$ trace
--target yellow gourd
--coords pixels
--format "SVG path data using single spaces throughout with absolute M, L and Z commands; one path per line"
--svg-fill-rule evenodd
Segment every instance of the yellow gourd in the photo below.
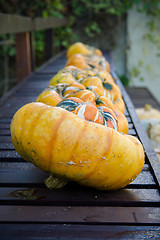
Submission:
M 31 103 L 20 108 L 14 116 L 11 123 L 11 135 L 14 147 L 19 154 L 26 160 L 31 162 L 43 170 L 48 172 L 56 177 L 56 181 L 63 182 L 71 181 L 75 181 L 80 184 L 103 190 L 113 190 L 125 187 L 128 184 L 133 181 L 142 170 L 144 162 L 144 153 L 142 145 L 137 138 L 128 135 L 124 135 L 113 129 L 96 123 L 90 122 L 80 118 L 74 114 L 58 107 L 51 107 L 41 103 Z
M 68 48 L 67 53 L 67 58 L 69 58 L 73 55 L 79 53 L 86 55 L 90 55 L 94 54 L 100 56 L 102 56 L 102 54 L 101 50 L 98 49 L 87 45 L 82 43 L 83 42 L 77 42 L 75 43 Z

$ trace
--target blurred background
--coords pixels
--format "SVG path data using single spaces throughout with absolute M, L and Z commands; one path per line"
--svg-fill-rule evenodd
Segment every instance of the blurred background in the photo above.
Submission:
M 77 41 L 81 41 L 88 45 L 92 45 L 101 49 L 111 51 L 117 74 L 125 86 L 143 87 L 147 87 L 158 101 L 160 101 L 160 15 L 160 0 L 82 0 L 42 0 L 28 0 L 24 1 L 16 0 L 0 0 L 0 12 L 4 13 L 30 17 L 32 20 L 38 17 L 47 18 L 52 17 L 60 19 L 64 17 L 68 19 L 67 25 L 55 28 L 52 33 L 54 42 L 51 56 L 55 55 L 66 48 L 73 43 Z M 0 96 L 3 95 L 17 83 L 16 68 L 16 61 L 15 38 L 14 34 L 0 34 Z M 31 33 L 33 44 L 33 61 L 34 69 L 36 69 L 46 61 L 47 57 L 45 53 L 46 30 L 38 30 Z

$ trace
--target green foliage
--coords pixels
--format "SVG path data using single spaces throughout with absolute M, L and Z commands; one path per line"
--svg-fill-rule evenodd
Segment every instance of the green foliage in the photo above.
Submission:
M 36 53 L 36 57 L 35 55 L 36 58 L 41 60 L 42 58 L 43 60 L 44 54 L 44 47 L 45 47 L 44 43 L 44 39 L 45 35 L 44 36 L 44 31 L 36 31 L 34 34 L 34 49 Z
M 117 19 L 124 14 L 134 5 L 136 5 L 138 11 L 147 13 L 148 14 L 154 16 L 160 15 L 160 10 L 159 8 L 160 0 L 121 0 L 77 0 L 72 1 L 62 0 L 42 0 L 44 1 L 36 0 L 27 0 L 23 1 L 19 0 L 0 0 L 0 6 L 1 12 L 6 13 L 17 14 L 34 18 L 37 17 L 55 17 L 59 18 L 66 17 L 69 19 L 69 25 L 55 29 L 54 37 L 55 45 L 58 47 L 62 46 L 66 48 L 71 44 L 76 41 L 78 41 L 77 29 L 81 31 L 80 35 L 85 36 L 88 40 L 99 36 L 104 29 L 111 27 L 109 20 Z M 35 33 L 35 46 L 36 54 L 39 58 L 43 58 L 44 44 L 44 31 L 39 32 Z M 159 40 L 154 36 L 149 34 L 145 37 L 149 39 L 153 42 L 156 42 L 160 48 Z M 153 33 L 155 27 L 153 21 L 147 24 Z M 9 51 L 9 55 L 13 55 L 15 53 L 12 46 Z M 3 51 L 6 51 L 4 46 Z M 10 39 L 10 35 L 8 38 Z
M 107 27 L 107 15 L 112 15 L 116 17 L 122 16 L 124 14 L 134 5 L 138 6 L 137 7 L 138 11 L 147 13 L 153 16 L 160 15 L 160 11 L 159 6 L 160 0 L 121 0 L 123 1 L 117 0 L 79 0 L 70 1 L 64 0 L 42 0 L 44 1 L 34 0 L 30 1 L 30 0 L 23 1 L 19 0 L 0 0 L 0 6 L 1 12 L 8 13 L 19 14 L 24 16 L 35 17 L 57 17 L 59 18 L 66 17 L 70 18 L 70 20 L 66 30 L 64 28 L 56 30 L 56 44 L 66 47 L 76 39 L 76 35 L 73 31 L 81 26 L 82 34 L 86 34 L 90 39 L 101 33 L 103 24 Z M 153 24 L 150 24 L 150 28 L 153 29 L 154 28 Z
M 129 78 L 127 76 L 123 74 L 124 75 L 118 75 L 119 79 L 120 79 L 124 86 L 128 86 L 129 84 Z
M 132 67 L 134 68 L 130 71 L 130 76 L 133 77 L 138 77 L 140 74 L 140 69 L 136 67 Z

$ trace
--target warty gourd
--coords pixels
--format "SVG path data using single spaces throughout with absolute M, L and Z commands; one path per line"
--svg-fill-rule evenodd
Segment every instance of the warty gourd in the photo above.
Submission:
M 74 181 L 80 184 L 102 190 L 113 190 L 125 187 L 135 179 L 142 170 L 144 162 L 144 151 L 142 146 L 138 139 L 132 136 L 122 134 L 111 128 L 96 123 L 90 122 L 80 118 L 76 115 L 61 108 L 48 106 L 42 103 L 31 103 L 24 106 L 17 111 L 14 116 L 11 123 L 11 135 L 14 147 L 19 154 L 27 161 L 31 162 L 41 169 L 50 173 L 60 182 Z

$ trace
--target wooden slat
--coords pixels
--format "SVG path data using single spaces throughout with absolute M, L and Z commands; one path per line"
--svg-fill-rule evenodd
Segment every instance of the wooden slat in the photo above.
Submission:
M 7 222 L 15 222 L 28 223 L 26 222 L 32 223 L 32 222 L 36 223 L 40 222 L 53 223 L 87 223 L 116 223 L 135 224 L 133 223 L 146 224 L 159 224 L 160 214 L 160 208 L 134 207 L 126 207 L 124 215 L 124 208 L 122 207 L 65 207 L 61 207 L 43 206 L 43 208 L 40 206 L 19 206 L 0 206 L 1 218 L 0 220 L 2 223 Z
M 33 20 L 29 17 L 25 17 L 17 15 L 0 13 L 0 34 L 17 33 L 28 32 L 46 29 L 60 27 L 58 26 L 63 26 L 68 24 L 68 19 L 66 18 L 55 18 L 51 17 L 47 18 L 38 18 L 38 17 Z
M 0 150 L 0 159 L 3 161 L 7 160 L 8 158 L 12 159 L 16 158 L 20 158 L 21 159 L 20 155 L 14 150 Z
M 26 187 L 0 187 L 0 204 L 9 205 L 35 205 L 44 206 L 42 205 L 48 206 L 52 205 L 53 206 L 110 206 L 118 206 L 122 207 L 127 206 L 151 206 L 160 207 L 160 197 L 157 189 L 152 189 L 122 189 L 115 191 L 98 191 L 94 189 L 82 187 L 77 184 L 71 183 L 63 189 L 56 189 L 50 190 L 43 186 L 45 184 L 38 185 L 40 186 Z M 31 193 L 30 197 L 24 195 L 26 192 Z
M 0 118 L 0 123 L 10 123 L 11 122 L 11 118 L 5 117 L 7 118 Z
M 31 96 L 27 97 L 27 96 L 25 97 L 24 96 L 17 98 L 13 97 L 11 98 L 4 104 L 3 105 L 0 109 L 1 110 L 0 113 L 0 117 L 3 118 L 12 118 L 16 111 L 18 111 L 19 108 L 28 103 L 35 101 L 36 97 L 35 96 Z
M 3 130 L 6 129 L 10 128 L 10 122 L 8 123 L 5 122 L 3 123 L 0 122 L 0 132 L 2 128 Z
M 0 167 L 1 171 L 0 182 L 2 184 L 8 183 L 13 184 L 22 184 L 24 183 L 29 184 L 34 183 L 32 184 L 38 183 L 42 183 L 47 176 L 49 176 L 49 174 L 39 169 L 32 164 L 27 162 L 22 163 L 18 162 L 17 163 L 13 162 L 4 162 L 5 160 L 5 155 L 6 157 L 7 155 L 6 160 L 9 159 L 10 161 L 18 158 L 18 155 L 15 151 L 13 156 L 10 155 L 12 154 L 8 154 L 7 151 L 0 151 L 1 156 L 0 159 Z M 155 182 L 153 177 L 150 171 L 142 171 L 138 177 L 137 177 L 133 183 L 133 184 L 146 185 L 155 185 Z M 19 155 L 19 159 L 21 162 L 21 158 Z M 22 169 L 24 171 L 19 171 Z M 4 153 L 2 156 L 2 152 Z
M 11 137 L 9 136 L 2 136 L 4 137 L 0 137 L 0 143 L 12 143 Z
M 28 32 L 33 30 L 33 23 L 30 17 L 24 17 L 16 15 L 6 14 L 0 13 L 0 34 L 17 33 L 24 32 Z
M 0 137 L 3 136 L 10 136 L 10 129 L 0 129 Z
M 0 142 L 0 150 L 14 150 L 14 146 L 13 145 L 10 141 L 10 143 L 8 142 Z
M 51 28 L 55 28 L 61 26 L 63 26 L 68 24 L 68 19 L 66 18 L 55 18 L 51 17 L 45 18 L 38 18 L 38 17 L 34 19 L 34 29 L 37 30 L 47 29 Z
M 120 225 L 103 225 L 91 223 L 75 224 L 74 225 L 70 224 L 53 224 L 41 223 L 40 225 L 35 223 L 29 224 L 20 223 L 22 224 L 1 223 L 0 226 L 0 236 L 5 236 L 7 240 L 19 239 L 23 240 L 27 239 L 36 240 L 42 239 L 43 240 L 48 240 L 50 239 L 55 240 L 59 239 L 72 240 L 78 239 L 79 240 L 93 240 L 98 239 L 103 240 L 110 239 L 114 240 L 120 239 L 118 240 L 135 239 L 139 240 L 150 239 L 159 239 L 160 227 L 154 226 L 140 226 L 126 225 L 128 226 Z

